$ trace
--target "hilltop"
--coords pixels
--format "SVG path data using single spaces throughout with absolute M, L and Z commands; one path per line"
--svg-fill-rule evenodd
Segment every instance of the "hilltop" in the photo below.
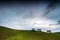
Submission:
M 36 31 L 34 32 L 30 30 L 16 30 L 8 28 L 1 26 L 0 27 L 0 40 L 60 40 L 60 33 L 48 33 Z

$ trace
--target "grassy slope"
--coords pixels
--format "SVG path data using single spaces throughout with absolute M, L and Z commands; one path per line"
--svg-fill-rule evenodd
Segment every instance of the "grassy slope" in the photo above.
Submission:
M 26 30 L 25 31 L 23 30 L 15 30 L 3 27 L 0 26 L 0 40 L 60 40 L 60 33 L 50 33 L 38 32 L 34 32 Z

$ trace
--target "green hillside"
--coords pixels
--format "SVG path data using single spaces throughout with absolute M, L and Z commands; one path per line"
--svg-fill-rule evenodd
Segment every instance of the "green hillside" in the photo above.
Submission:
M 48 33 L 40 32 L 36 31 L 34 32 L 30 30 L 15 30 L 11 29 L 1 26 L 0 27 L 0 40 L 60 40 L 60 33 Z

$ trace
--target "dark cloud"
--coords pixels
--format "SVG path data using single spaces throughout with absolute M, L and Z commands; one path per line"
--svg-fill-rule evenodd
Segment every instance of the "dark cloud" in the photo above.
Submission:
M 60 20 L 59 19 L 58 24 L 60 24 Z
M 44 14 L 43 16 L 47 15 L 47 13 L 48 15 L 50 11 L 51 12 L 55 9 L 57 2 L 57 0 L 51 0 L 49 3 L 49 4 L 46 8 L 45 10 L 47 10 Z

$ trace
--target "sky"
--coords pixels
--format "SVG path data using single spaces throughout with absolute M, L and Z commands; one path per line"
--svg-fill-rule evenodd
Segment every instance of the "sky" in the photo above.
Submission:
M 10 28 L 18 30 L 31 30 L 33 28 L 38 29 L 38 28 L 43 30 L 41 31 L 51 30 L 53 32 L 60 32 L 60 24 L 58 24 L 58 22 L 60 19 L 60 4 L 59 6 L 60 3 L 58 3 L 55 5 L 55 9 L 53 10 L 50 9 L 50 11 L 47 13 L 49 14 L 47 14 L 44 16 L 43 16 L 47 11 L 46 7 L 49 5 L 49 2 L 26 2 L 28 3 L 24 2 L 18 2 L 14 3 L 16 2 L 11 3 L 7 3 L 3 2 L 5 3 L 0 3 L 0 26 L 4 26 Z M 50 25 L 51 24 L 53 25 Z M 49 10 L 49 9 L 48 9 L 48 10 Z

